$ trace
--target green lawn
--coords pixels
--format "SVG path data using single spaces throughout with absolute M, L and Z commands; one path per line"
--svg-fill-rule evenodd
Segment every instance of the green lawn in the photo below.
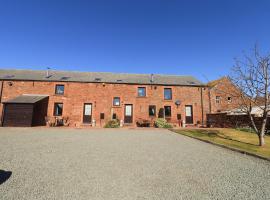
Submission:
M 185 135 L 214 143 L 226 146 L 232 148 L 261 156 L 270 159 L 270 136 L 265 136 L 265 139 L 266 145 L 262 147 L 258 146 L 258 138 L 256 134 L 248 132 L 238 130 L 234 129 L 220 128 L 213 128 L 209 129 L 174 129 L 173 131 L 180 134 Z

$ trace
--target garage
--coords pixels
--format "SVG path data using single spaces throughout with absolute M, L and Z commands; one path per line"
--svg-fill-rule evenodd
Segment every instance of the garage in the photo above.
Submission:
M 3 114 L 2 125 L 6 127 L 22 127 L 39 126 L 44 125 L 46 124 L 45 117 L 47 116 L 48 100 L 48 96 L 46 95 L 21 95 L 13 99 L 3 102 L 4 106 Z

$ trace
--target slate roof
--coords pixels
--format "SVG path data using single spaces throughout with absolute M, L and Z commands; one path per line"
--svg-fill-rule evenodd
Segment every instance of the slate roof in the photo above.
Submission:
M 36 103 L 48 97 L 47 95 L 22 95 L 18 96 L 12 99 L 8 100 L 2 103 L 29 103 L 33 104 L 31 103 Z
M 32 80 L 43 81 L 52 81 L 75 82 L 91 82 L 112 83 L 116 83 L 139 84 L 147 84 L 170 85 L 185 85 L 200 86 L 204 84 L 195 78 L 191 76 L 170 75 L 166 75 L 154 74 L 153 82 L 151 82 L 151 74 L 133 74 L 121 73 L 99 72 L 87 72 L 65 71 L 57 71 L 49 70 L 49 77 L 46 70 L 10 70 L 0 69 L 0 80 L 29 80 L 34 81 Z
M 220 83 L 221 82 L 228 80 L 228 78 L 224 76 L 225 77 L 222 77 L 218 79 L 208 82 L 207 85 L 212 88 L 213 87 Z

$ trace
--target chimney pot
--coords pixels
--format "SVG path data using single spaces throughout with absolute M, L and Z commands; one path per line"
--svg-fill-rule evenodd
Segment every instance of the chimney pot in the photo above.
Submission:
M 153 83 L 154 81 L 154 74 L 151 74 L 151 78 L 150 82 Z

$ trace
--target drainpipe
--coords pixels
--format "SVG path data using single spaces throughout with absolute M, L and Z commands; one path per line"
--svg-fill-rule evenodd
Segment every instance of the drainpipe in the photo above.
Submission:
M 204 115 L 203 102 L 203 87 L 201 87 L 201 108 L 202 118 L 201 122 L 202 120 L 202 125 L 204 125 Z
M 209 87 L 208 86 L 208 91 L 209 105 L 209 113 L 212 113 L 212 110 L 211 105 L 212 107 L 211 102 L 211 92 Z
M 1 85 L 0 96 L 0 103 L 2 103 L 2 92 L 3 94 L 2 90 L 3 92 L 3 87 L 4 81 L 1 81 Z
M 1 84 L 0 99 L 0 106 L 2 104 L 2 100 L 3 88 L 4 82 L 2 79 Z M 0 126 L 3 126 L 3 122 L 2 124 L 3 120 L 4 106 L 3 104 L 2 109 L 2 110 L 0 122 Z

